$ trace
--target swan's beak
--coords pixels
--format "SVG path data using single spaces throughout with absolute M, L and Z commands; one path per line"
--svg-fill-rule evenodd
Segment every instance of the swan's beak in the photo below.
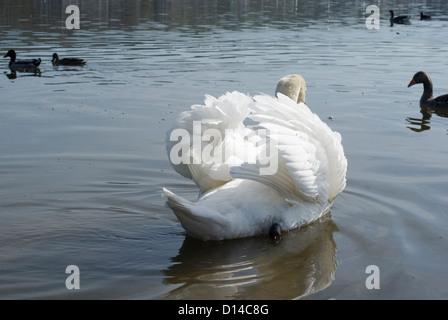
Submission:
M 413 78 L 409 84 L 408 83 L 408 87 L 412 86 L 412 85 L 416 84 L 416 82 L 414 78 Z

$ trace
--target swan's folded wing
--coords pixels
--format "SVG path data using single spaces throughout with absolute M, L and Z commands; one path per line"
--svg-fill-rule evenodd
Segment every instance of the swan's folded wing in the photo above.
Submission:
M 278 159 L 278 170 L 272 175 L 263 175 L 260 170 L 263 166 L 258 163 L 254 165 L 246 165 L 232 168 L 231 172 L 232 176 L 255 180 L 266 184 L 274 188 L 286 198 L 292 201 L 297 198 L 305 200 L 325 200 L 332 201 L 345 187 L 346 179 L 347 161 L 344 154 L 339 133 L 333 131 L 303 103 L 298 104 L 287 97 L 279 94 L 279 99 L 267 96 L 254 96 L 255 103 L 251 107 L 251 114 L 249 118 L 257 122 L 260 127 L 264 128 L 268 131 L 270 150 L 274 146 L 278 153 L 270 158 L 271 163 Z
M 294 128 L 294 130 L 305 133 L 315 140 L 315 145 L 323 148 L 319 158 L 322 162 L 328 186 L 328 200 L 331 201 L 339 194 L 343 191 L 346 185 L 347 160 L 344 153 L 341 136 L 338 132 L 332 131 L 330 127 L 326 124 L 303 103 L 297 104 L 286 96 L 279 94 L 277 99 L 271 97 L 261 96 L 254 97 L 255 101 L 254 108 L 262 108 L 269 111 L 272 116 L 289 122 Z
M 325 146 L 327 153 L 329 173 L 328 175 L 329 183 L 329 201 L 331 201 L 337 196 L 345 189 L 346 183 L 346 176 L 348 163 L 344 153 L 343 147 L 341 141 L 342 140 L 341 135 L 337 132 L 331 132 L 333 136 L 327 135 Z
M 320 195 L 321 190 L 319 187 L 319 162 L 316 158 L 316 148 L 309 140 L 307 136 L 296 132 L 283 126 L 265 123 L 261 125 L 269 130 L 268 139 L 265 145 L 260 146 L 258 159 L 266 159 L 253 164 L 245 164 L 231 168 L 231 175 L 236 178 L 240 178 L 251 179 L 265 184 L 271 187 L 277 191 L 287 200 L 292 203 L 299 201 L 316 201 Z
M 204 105 L 193 105 L 189 111 L 182 112 L 179 116 L 175 125 L 166 134 L 166 147 L 171 164 L 176 171 L 183 176 L 192 179 L 198 186 L 202 192 L 217 187 L 230 180 L 230 167 L 243 161 L 238 150 L 245 150 L 237 144 L 243 144 L 245 131 L 243 123 L 249 112 L 248 105 L 253 102 L 250 97 L 239 92 L 235 91 L 216 98 L 206 94 Z

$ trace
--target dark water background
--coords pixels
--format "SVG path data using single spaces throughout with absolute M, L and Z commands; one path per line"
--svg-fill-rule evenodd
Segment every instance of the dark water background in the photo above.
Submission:
M 303 297 L 314 299 L 448 299 L 448 145 L 448 119 L 442 114 L 424 118 L 419 107 L 422 85 L 406 88 L 414 73 L 422 69 L 433 77 L 435 95 L 448 93 L 446 77 L 448 49 L 448 5 L 443 1 L 135 1 L 48 1 L 0 1 L 0 52 L 15 48 L 19 58 L 42 57 L 41 74 L 12 73 L 3 59 L 0 81 L 0 299 L 56 298 L 61 299 L 289 299 Z M 165 133 L 178 113 L 203 100 L 204 93 L 217 96 L 233 89 L 254 95 L 261 92 L 272 94 L 279 78 L 294 72 L 304 76 L 308 84 L 307 105 L 341 135 L 349 164 L 346 190 L 336 200 L 329 215 L 309 226 L 286 234 L 282 242 L 275 246 L 263 237 L 219 242 L 203 242 L 187 237 L 171 211 L 163 206 L 162 186 L 193 200 L 198 192 L 192 182 L 178 175 L 170 166 L 164 147 Z M 51 53 L 87 59 L 86 67 L 52 67 Z M 65 8 L 72 3 L 80 6 L 80 30 L 67 30 Z M 80 290 L 68 290 L 65 285 L 67 265 L 77 265 L 80 270 Z M 365 8 L 372 3 L 380 8 L 380 29 L 367 30 Z M 380 290 L 366 288 L 367 266 L 376 265 L 380 271 Z M 389 25 L 389 9 L 399 14 L 413 14 L 412 25 Z M 433 15 L 432 21 L 419 21 L 419 11 Z

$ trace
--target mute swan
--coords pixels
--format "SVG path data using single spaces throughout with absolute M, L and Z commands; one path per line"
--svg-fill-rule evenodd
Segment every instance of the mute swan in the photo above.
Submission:
M 408 85 L 408 87 L 421 83 L 423 84 L 424 91 L 420 100 L 420 107 L 424 107 L 448 108 L 448 94 L 443 95 L 438 97 L 433 97 L 433 85 L 431 79 L 427 73 L 422 71 L 418 71 L 414 76 Z
M 57 53 L 54 53 L 52 57 L 52 64 L 56 66 L 60 65 L 71 66 L 81 66 L 86 64 L 86 61 L 82 59 L 78 58 L 74 58 L 72 57 L 60 59 Z
M 193 180 L 200 190 L 198 201 L 191 202 L 163 188 L 167 206 L 171 208 L 189 235 L 204 240 L 216 240 L 240 238 L 270 233 L 276 238 L 282 230 L 289 230 L 312 222 L 328 210 L 334 198 L 342 192 L 346 184 L 347 161 L 342 147 L 340 134 L 331 130 L 324 122 L 305 105 L 306 83 L 300 75 L 288 75 L 279 81 L 276 91 L 276 97 L 265 95 L 249 96 L 236 91 L 215 98 L 206 94 L 205 105 L 193 105 L 190 111 L 182 112 L 173 128 L 167 132 L 167 150 L 171 164 L 177 173 Z
M 4 58 L 9 57 L 10 57 L 9 67 L 14 70 L 14 69 L 19 71 L 24 70 L 35 69 L 39 66 L 41 62 L 40 58 L 36 59 L 20 60 L 16 60 L 16 54 L 15 50 L 11 49 L 4 55 Z

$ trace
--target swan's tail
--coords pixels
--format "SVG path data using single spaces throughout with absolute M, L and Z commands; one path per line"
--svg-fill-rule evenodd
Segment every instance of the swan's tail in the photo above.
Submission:
M 187 200 L 177 195 L 165 188 L 163 188 L 163 196 L 167 198 L 166 205 L 173 210 L 183 227 L 188 233 L 194 237 L 204 240 L 214 239 L 219 240 L 224 238 L 225 232 L 222 225 L 225 224 L 221 216 L 212 208 L 202 206 Z
M 163 193 L 162 195 L 167 198 L 166 204 L 169 207 L 174 211 L 176 212 L 176 216 L 178 211 L 186 215 L 192 215 L 191 209 L 194 205 L 195 204 L 177 195 L 165 188 L 163 188 Z
M 207 220 L 195 211 L 196 204 L 181 197 L 177 195 L 165 188 L 163 188 L 163 196 L 167 198 L 166 205 L 173 210 L 173 211 L 186 231 L 191 234 L 196 235 L 197 237 L 205 231 L 203 230 L 207 224 Z

